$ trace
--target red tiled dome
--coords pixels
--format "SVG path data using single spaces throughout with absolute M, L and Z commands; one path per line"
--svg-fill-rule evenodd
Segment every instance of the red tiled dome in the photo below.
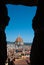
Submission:
M 18 37 L 15 42 L 23 42 L 22 38 L 20 37 Z

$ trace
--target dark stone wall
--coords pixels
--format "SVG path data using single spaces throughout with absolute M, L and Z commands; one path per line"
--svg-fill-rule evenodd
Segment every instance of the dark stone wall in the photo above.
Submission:
M 38 0 L 4 0 L 0 1 L 0 3 L 7 4 L 11 4 L 18 5 L 22 4 L 20 5 L 31 6 L 37 6 L 38 2 Z
M 31 55 L 30 53 L 31 58 L 30 56 L 31 65 L 42 65 L 43 64 L 44 65 L 44 59 L 43 61 L 44 57 L 44 8 L 43 4 L 44 6 L 44 1 L 39 0 L 38 3 L 38 5 L 36 13 L 34 18 L 33 19 L 32 23 L 32 27 L 34 31 L 34 37 L 32 46 L 31 51 Z
M 7 44 L 6 40 L 5 29 L 8 24 L 9 20 L 7 9 L 5 5 L 1 4 L 0 7 L 0 65 L 6 65 L 3 63 L 5 63 L 7 56 Z
M 4 65 L 5 61 L 7 57 L 7 51 L 6 44 L 7 44 L 6 40 L 5 29 L 8 24 L 9 20 L 7 9 L 5 5 L 5 4 L 9 3 L 12 4 L 16 4 L 14 5 L 18 4 L 16 5 L 21 4 L 27 6 L 36 6 L 34 5 L 38 6 L 37 9 L 35 16 L 33 19 L 32 23 L 32 27 L 34 31 L 34 37 L 32 46 L 31 51 L 30 57 L 31 65 L 41 65 L 39 64 L 43 65 L 42 64 L 44 65 L 44 0 L 36 0 L 36 3 L 35 0 L 31 1 L 33 0 L 28 1 L 30 0 L 18 0 L 20 1 L 16 0 L 17 1 L 13 0 L 11 1 L 7 0 L 9 1 L 3 0 L 5 1 L 0 1 L 0 65 Z M 3 63 L 2 64 L 2 62 L 3 62 Z

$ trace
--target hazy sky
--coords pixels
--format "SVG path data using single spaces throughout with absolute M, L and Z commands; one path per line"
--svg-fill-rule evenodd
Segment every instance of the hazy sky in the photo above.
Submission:
M 31 7 L 19 5 L 8 5 L 10 4 L 7 5 L 8 11 L 8 15 L 10 18 L 9 24 L 6 28 L 5 32 L 6 32 L 7 41 L 13 41 L 14 42 L 19 35 L 23 40 L 25 42 L 32 42 L 33 41 L 34 33 L 33 29 L 32 28 L 32 20 L 35 15 L 37 7 L 33 7 L 35 6 Z

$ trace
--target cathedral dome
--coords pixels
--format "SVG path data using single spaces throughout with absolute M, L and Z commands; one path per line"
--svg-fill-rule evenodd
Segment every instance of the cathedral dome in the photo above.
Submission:
M 16 42 L 23 42 L 22 38 L 20 37 L 19 36 L 16 40 Z
M 19 45 L 23 45 L 23 39 L 20 37 L 18 37 L 15 42 L 15 44 Z

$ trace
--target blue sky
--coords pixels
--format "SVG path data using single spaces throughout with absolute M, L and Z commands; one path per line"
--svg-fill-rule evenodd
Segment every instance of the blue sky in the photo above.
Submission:
M 9 41 L 14 42 L 19 35 L 23 40 L 25 42 L 29 42 L 30 44 L 33 40 L 34 34 L 34 32 L 32 28 L 32 20 L 35 15 L 37 8 L 38 7 L 33 7 L 35 6 L 31 7 L 19 5 L 13 5 L 7 4 L 9 5 L 6 5 L 8 9 L 8 15 L 10 18 L 9 25 L 7 26 L 5 31 L 7 39 L 5 40 Z

